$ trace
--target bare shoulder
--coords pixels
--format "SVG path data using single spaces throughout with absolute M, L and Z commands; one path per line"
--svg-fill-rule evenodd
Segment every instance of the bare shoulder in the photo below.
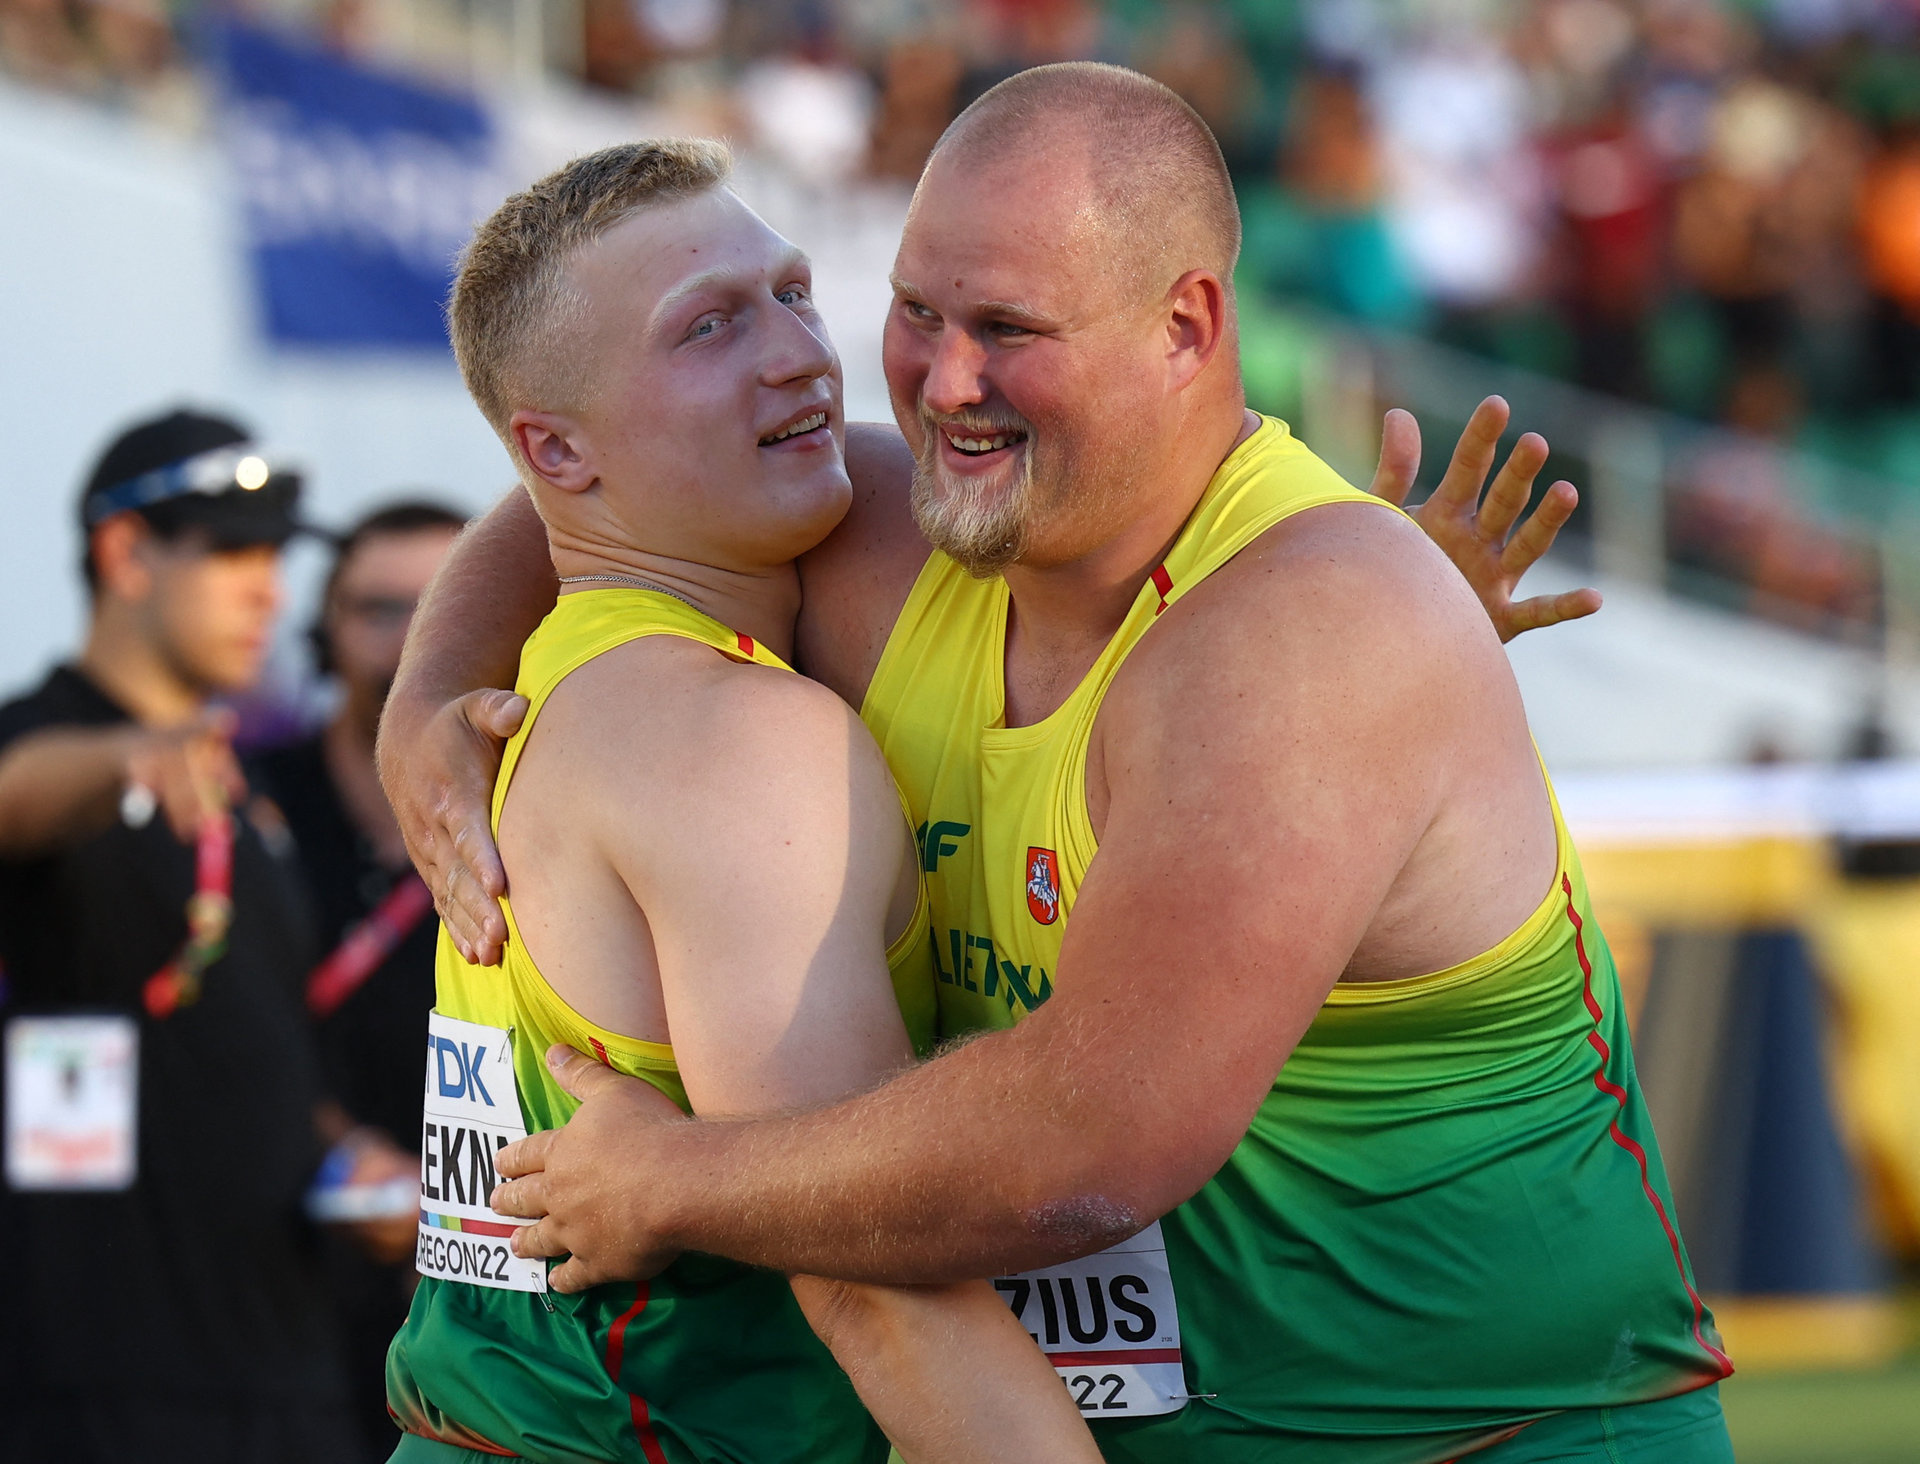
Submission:
M 662 635 L 635 640 L 605 653 L 570 674 L 547 700 L 530 743 L 547 733 L 551 750 L 581 764 L 584 779 L 607 794 L 706 804 L 737 789 L 742 801 L 765 800 L 782 785 L 829 783 L 844 799 L 852 766 L 870 737 L 850 707 L 824 686 L 783 669 L 734 661 L 689 638 Z
M 1268 729 L 1281 717 L 1289 724 L 1385 745 L 1386 735 L 1405 736 L 1411 724 L 1435 733 L 1474 697 L 1483 711 L 1499 705 L 1523 727 L 1516 688 L 1499 642 L 1469 587 L 1418 527 L 1373 505 L 1340 503 L 1307 510 L 1274 526 L 1176 603 L 1128 658 L 1101 715 L 1107 734 L 1143 729 L 1205 709 L 1226 724 L 1244 720 Z
M 847 426 L 846 459 L 854 495 L 847 516 L 826 540 L 799 560 L 804 600 L 797 633 L 799 662 L 804 670 L 855 705 L 862 699 L 893 625 L 930 550 L 913 519 L 909 498 L 915 460 L 897 429 L 890 425 L 854 423 Z
M 1350 502 L 1325 505 L 1295 515 L 1270 528 L 1196 590 L 1190 600 L 1201 616 L 1221 613 L 1250 614 L 1288 624 L 1335 615 L 1354 621 L 1356 632 L 1383 625 L 1433 644 L 1451 643 L 1497 651 L 1498 641 L 1471 591 L 1454 566 L 1415 523 L 1378 505 Z

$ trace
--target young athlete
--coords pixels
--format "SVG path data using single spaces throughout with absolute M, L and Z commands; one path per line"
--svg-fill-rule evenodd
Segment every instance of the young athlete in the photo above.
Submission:
M 486 1202 L 498 1145 L 565 1121 L 573 1107 L 542 1061 L 550 1043 L 570 1043 L 703 1115 L 765 1114 L 837 1098 L 899 1070 L 931 1041 L 934 1003 L 925 895 L 905 810 L 873 740 L 839 698 L 788 669 L 799 590 L 793 562 L 846 513 L 838 364 L 810 301 L 807 261 L 726 190 L 727 153 L 711 143 L 621 146 L 576 162 L 510 200 L 479 230 L 457 281 L 451 317 L 458 358 L 478 404 L 505 439 L 542 515 L 564 594 L 522 651 L 518 687 L 531 706 L 496 779 L 493 822 L 514 886 L 504 972 L 468 966 L 443 935 L 427 1072 L 418 1294 L 389 1360 L 390 1407 L 406 1432 L 396 1461 L 507 1454 L 535 1460 L 860 1464 L 888 1453 L 868 1409 L 909 1460 L 1087 1464 L 1098 1457 L 1070 1397 L 1000 1297 L 984 1282 L 896 1290 L 784 1276 L 706 1257 L 687 1257 L 650 1281 L 560 1295 L 545 1288 L 546 1264 L 510 1257 Z

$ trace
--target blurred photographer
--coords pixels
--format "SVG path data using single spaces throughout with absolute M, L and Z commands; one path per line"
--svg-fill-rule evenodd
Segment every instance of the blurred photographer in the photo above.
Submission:
M 313 951 L 296 878 L 280 853 L 287 840 L 269 805 L 250 801 L 213 698 L 248 686 L 258 675 L 280 605 L 280 549 L 295 530 L 299 480 L 264 457 L 235 423 L 179 411 L 124 432 L 100 458 L 79 505 L 92 610 L 81 655 L 0 711 L 0 960 L 4 960 L 6 1193 L 0 1197 L 0 1243 L 13 1260 L 0 1339 L 0 1431 L 10 1461 L 176 1460 L 196 1464 L 333 1464 L 358 1452 L 315 1229 L 304 1214 L 306 1192 L 329 1143 L 348 1160 L 361 1147 L 324 1093 L 300 999 Z
M 374 770 L 374 738 L 414 609 L 466 520 L 438 503 L 407 500 L 372 511 L 341 536 L 311 638 L 319 671 L 336 679 L 341 699 L 333 718 L 311 738 L 263 753 L 253 766 L 259 783 L 284 813 L 311 896 L 323 956 L 308 976 L 305 994 L 327 1085 L 355 1123 L 375 1129 L 408 1155 L 404 1174 L 415 1182 L 422 1115 L 421 1064 L 433 991 L 437 929 L 430 894 L 413 869 Z M 384 1255 L 341 1247 L 333 1259 L 335 1297 L 346 1330 L 350 1390 L 365 1433 L 392 1446 L 384 1373 L 386 1347 L 405 1318 L 415 1276 L 411 1263 L 419 1194 L 413 1184 L 404 1207 L 390 1206 L 391 1244 Z

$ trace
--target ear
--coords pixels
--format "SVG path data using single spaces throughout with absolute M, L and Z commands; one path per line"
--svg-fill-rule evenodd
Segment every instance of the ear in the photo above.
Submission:
M 101 590 L 117 599 L 135 602 L 145 599 L 153 587 L 153 571 L 147 555 L 141 552 L 155 541 L 149 525 L 134 512 L 121 512 L 105 520 L 91 531 L 89 551 L 93 557 Z
M 1228 292 L 1218 275 L 1208 269 L 1191 270 L 1174 282 L 1167 297 L 1168 360 L 1176 388 L 1184 388 L 1209 365 L 1230 333 Z
M 512 414 L 508 425 L 517 453 L 530 473 L 541 482 L 561 492 L 580 494 L 598 482 L 591 446 L 581 425 L 561 414 L 523 409 Z

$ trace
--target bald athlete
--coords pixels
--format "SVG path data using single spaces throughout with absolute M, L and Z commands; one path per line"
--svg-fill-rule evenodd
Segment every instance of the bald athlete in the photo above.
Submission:
M 518 685 L 531 707 L 496 780 L 493 819 L 515 890 L 503 972 L 470 967 L 442 936 L 428 1062 L 417 1292 L 388 1359 L 389 1408 L 405 1431 L 396 1461 L 513 1458 L 646 1464 L 879 1464 L 888 1450 L 862 1399 L 908 1460 L 944 1464 L 1095 1464 L 1088 1430 L 1034 1344 L 985 1282 L 901 1289 L 778 1276 L 710 1257 L 686 1258 L 647 1281 L 548 1295 L 545 1263 L 512 1259 L 485 1204 L 494 1149 L 512 1136 L 563 1122 L 573 1105 L 540 1060 L 550 1043 L 568 1042 L 695 1113 L 726 1116 L 816 1106 L 899 1070 L 932 1038 L 934 998 L 923 885 L 901 802 L 872 739 L 839 697 L 788 669 L 799 583 L 792 563 L 846 512 L 838 364 L 811 301 L 807 261 L 725 188 L 729 159 L 717 143 L 635 143 L 580 159 L 506 202 L 476 233 L 455 285 L 449 321 L 465 380 L 531 489 L 565 593 L 522 648 Z M 954 1378 L 947 1363 L 958 1349 L 977 1370 Z
M 1714 1383 L 1731 1369 L 1692 1283 L 1633 1069 L 1615 975 L 1495 635 L 1461 580 L 1413 525 L 1338 481 L 1278 423 L 1244 410 L 1228 282 L 1238 235 L 1225 168 L 1199 119 L 1162 87 L 1124 71 L 1071 65 L 1026 72 L 984 96 L 948 131 L 918 187 L 896 267 L 885 365 L 915 473 L 876 481 L 804 570 L 799 645 L 808 670 L 860 704 L 921 824 L 946 1031 L 987 1033 L 856 1099 L 780 1120 L 658 1124 L 632 1085 L 570 1059 L 557 1072 L 585 1101 L 568 1127 L 507 1151 L 497 1209 L 540 1219 L 515 1241 L 528 1254 L 572 1253 L 555 1284 L 645 1274 L 685 1248 L 863 1280 L 930 1281 L 990 1274 L 1064 1372 L 1110 1460 L 1431 1464 L 1477 1450 L 1486 1461 L 1729 1459 Z M 453 764 L 451 729 L 474 712 L 418 678 L 394 743 Z M 414 651 L 482 664 L 446 599 Z M 389 780 L 417 848 L 444 790 Z M 497 534 L 459 567 L 496 587 L 514 560 Z

